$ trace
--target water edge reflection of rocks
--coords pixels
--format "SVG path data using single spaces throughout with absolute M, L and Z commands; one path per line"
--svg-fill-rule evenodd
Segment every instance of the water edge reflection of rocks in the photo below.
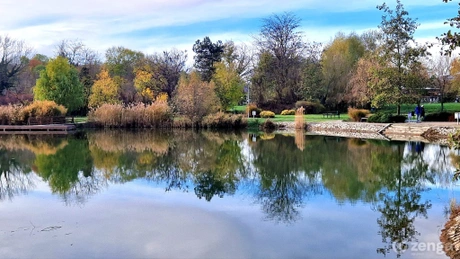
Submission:
M 242 132 L 182 131 L 155 132 L 149 131 L 96 131 L 61 137 L 39 136 L 0 136 L 0 200 L 11 199 L 34 189 L 37 177 L 48 184 L 52 192 L 60 196 L 67 205 L 79 204 L 84 206 L 86 201 L 112 184 L 120 184 L 139 179 L 164 186 L 166 191 L 179 190 L 192 193 L 198 198 L 211 202 L 215 199 L 233 195 L 240 191 L 251 197 L 264 213 L 268 220 L 289 224 L 301 219 L 300 209 L 308 205 L 308 199 L 320 195 L 332 195 L 338 204 L 359 202 L 370 205 L 380 215 L 377 221 L 383 246 L 376 248 L 378 253 L 387 254 L 399 247 L 395 252 L 399 256 L 410 243 L 416 241 L 419 233 L 414 225 L 415 219 L 427 217 L 432 201 L 423 197 L 423 193 L 428 191 L 431 185 L 449 186 L 454 170 L 453 162 L 458 156 L 447 147 L 415 142 L 394 142 L 375 140 L 351 139 L 323 136 L 306 136 L 300 132 L 293 134 L 250 134 Z

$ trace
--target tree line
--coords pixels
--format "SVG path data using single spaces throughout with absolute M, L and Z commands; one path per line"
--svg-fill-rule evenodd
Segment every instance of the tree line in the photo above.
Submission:
M 248 100 L 263 108 L 277 111 L 286 108 L 292 108 L 297 101 L 317 102 L 331 109 L 344 109 L 348 107 L 368 108 L 395 105 L 399 114 L 401 104 L 421 102 L 423 97 L 435 93 L 441 103 L 455 99 L 460 85 L 460 60 L 451 55 L 460 44 L 460 35 L 450 30 L 437 38 L 445 47 L 442 56 L 430 55 L 430 46 L 417 44 L 414 39 L 414 33 L 419 25 L 416 19 L 411 18 L 399 0 L 394 10 L 384 3 L 376 7 L 382 11 L 382 20 L 377 29 L 360 33 L 337 33 L 332 41 L 326 44 L 308 41 L 300 30 L 301 19 L 292 13 L 275 14 L 264 19 L 262 25 L 251 46 L 218 40 L 214 42 L 208 37 L 196 41 L 193 46 L 194 64 L 192 68 L 187 67 L 188 52 L 182 50 L 172 49 L 157 53 L 149 54 L 119 46 L 108 48 L 104 54 L 104 62 L 99 54 L 79 40 L 62 40 L 55 48 L 53 57 L 37 54 L 22 41 L 0 35 L 0 104 L 20 103 L 24 104 L 34 100 L 52 100 L 66 107 L 71 113 L 84 115 L 103 104 L 151 103 L 159 99 L 166 99 L 177 113 L 194 115 L 197 121 L 205 115 L 219 110 L 225 111 Z M 460 28 L 459 16 L 446 20 L 454 28 Z

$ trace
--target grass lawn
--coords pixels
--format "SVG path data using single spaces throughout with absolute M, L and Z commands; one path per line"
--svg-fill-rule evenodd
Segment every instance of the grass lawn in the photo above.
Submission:
M 425 112 L 426 114 L 440 112 L 441 110 L 441 103 L 424 103 Z M 452 103 L 444 103 L 444 111 L 451 112 L 460 112 L 460 103 L 450 102 Z M 322 121 L 333 120 L 330 118 L 323 118 L 322 114 L 317 115 L 313 114 L 311 115 L 306 115 L 306 121 L 314 122 L 318 122 Z M 411 111 L 414 111 L 416 104 L 402 104 L 401 107 L 401 114 L 405 115 Z M 384 107 L 377 109 L 377 111 L 385 112 L 395 114 L 397 110 L 395 105 L 389 105 Z M 294 121 L 293 117 L 277 115 L 272 121 Z M 234 106 L 233 111 L 240 113 L 244 113 L 247 106 Z M 348 120 L 349 118 L 347 114 L 343 112 L 340 119 L 344 120 Z
M 335 117 L 331 118 L 326 118 L 321 114 L 307 114 L 309 115 L 304 115 L 304 118 L 305 122 L 321 122 L 339 120 L 349 120 L 349 118 L 348 114 L 342 114 L 341 113 L 340 118 Z M 295 120 L 295 115 L 275 115 L 275 118 L 270 118 L 271 121 L 276 122 L 294 122 Z M 251 118 L 253 117 L 249 118 L 249 122 L 253 121 L 257 121 L 261 123 L 268 119 L 262 118 Z
M 349 120 L 349 117 L 347 113 L 342 113 L 339 118 L 335 117 L 331 118 L 326 118 L 321 114 L 308 114 L 304 116 L 305 122 L 320 122 L 338 120 Z M 295 118 L 295 115 L 275 115 L 275 118 L 274 118 L 269 119 L 275 122 L 294 122 Z M 238 113 L 245 113 L 246 107 L 245 105 L 241 106 L 234 106 L 232 110 Z M 267 119 L 259 118 L 254 118 L 250 117 L 249 122 L 258 120 L 257 121 L 261 123 L 265 121 Z
M 245 113 L 246 109 L 246 105 L 243 105 L 239 106 L 234 106 L 232 111 L 234 111 L 238 113 Z
M 426 114 L 431 113 L 440 112 L 441 110 L 441 104 L 439 103 L 424 103 L 425 112 Z M 456 103 L 454 102 L 452 103 L 444 103 L 444 111 L 451 112 L 460 112 L 460 103 Z M 405 105 L 401 105 L 401 114 L 406 114 L 410 112 L 415 110 L 416 104 L 403 104 Z M 397 110 L 395 105 L 390 105 L 389 106 L 383 107 L 377 110 L 380 111 L 385 112 L 389 112 L 395 114 Z
M 74 123 L 83 123 L 87 122 L 88 118 L 89 117 L 74 117 Z

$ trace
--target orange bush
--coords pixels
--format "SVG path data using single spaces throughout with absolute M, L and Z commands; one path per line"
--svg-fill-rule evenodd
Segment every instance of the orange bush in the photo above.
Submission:
M 365 109 L 357 109 L 349 107 L 348 110 L 348 115 L 353 121 L 358 122 L 362 119 L 361 118 L 365 117 L 370 114 L 370 111 Z

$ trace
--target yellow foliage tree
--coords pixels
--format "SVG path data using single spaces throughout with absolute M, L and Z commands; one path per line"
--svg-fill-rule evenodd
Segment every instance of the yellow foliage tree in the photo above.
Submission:
M 457 58 L 452 61 L 450 70 L 450 74 L 452 77 L 452 82 L 451 80 L 452 88 L 455 89 L 458 93 L 460 90 L 460 58 Z
M 214 65 L 215 69 L 215 73 L 212 80 L 215 82 L 216 89 L 216 93 L 221 103 L 223 109 L 225 110 L 232 107 L 237 104 L 242 99 L 244 95 L 243 91 L 244 87 L 244 82 L 237 72 L 235 64 L 231 63 L 227 64 L 224 62 L 219 62 Z
M 144 103 L 149 103 L 154 101 L 157 94 L 167 85 L 167 81 L 165 77 L 158 71 L 159 69 L 156 65 L 146 64 L 137 69 L 134 80 L 134 85 L 138 93 L 141 97 Z
M 89 101 L 88 106 L 91 108 L 96 108 L 106 103 L 109 104 L 116 104 L 120 103 L 119 96 L 119 84 L 112 78 L 111 78 L 107 69 L 103 68 L 99 74 L 98 73 L 97 79 L 94 83 L 91 89 L 91 93 L 89 97 Z

